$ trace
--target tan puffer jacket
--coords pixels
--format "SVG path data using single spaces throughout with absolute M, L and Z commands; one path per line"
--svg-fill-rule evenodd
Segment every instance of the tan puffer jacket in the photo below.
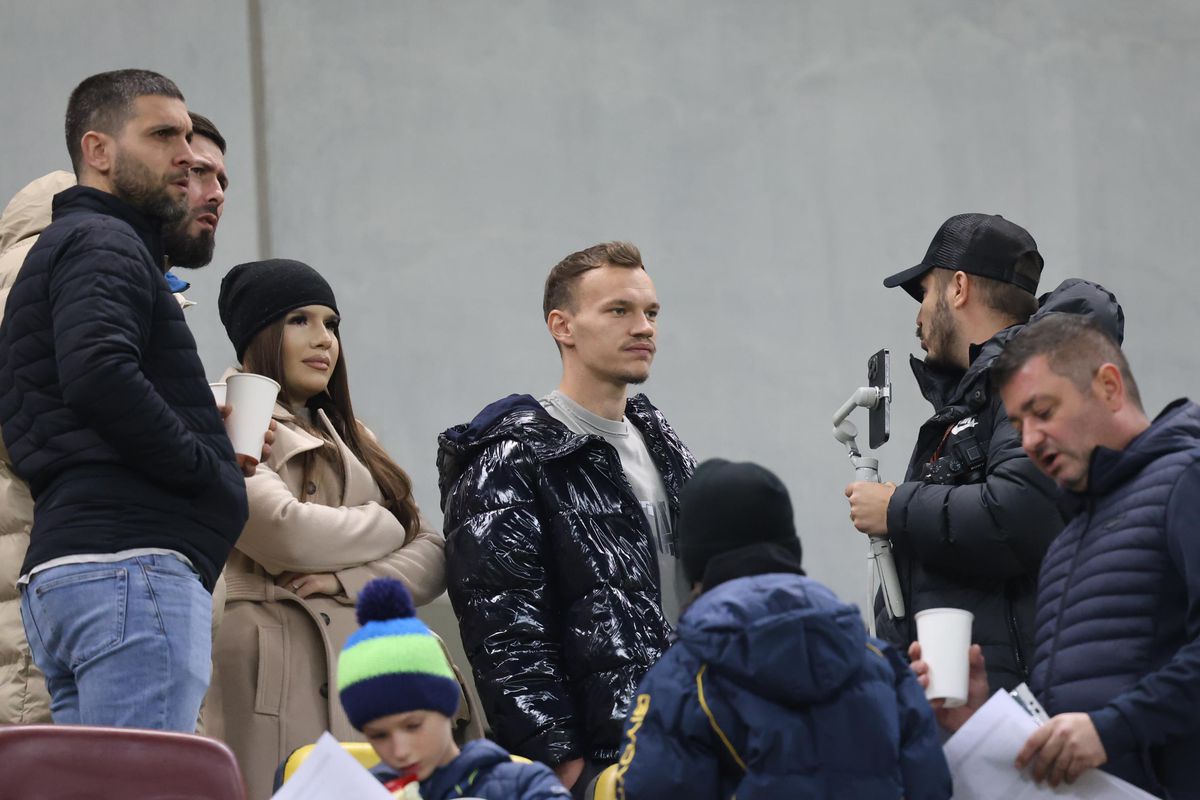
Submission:
M 21 618 L 19 596 L 16 585 L 19 569 L 28 546 L 33 513 L 33 502 L 26 484 L 13 474 L 7 453 L 0 439 L 0 724 L 50 722 L 49 701 L 42 675 L 32 661 Z M 75 184 L 75 178 L 70 172 L 56 171 L 33 181 L 16 194 L 0 216 L 0 314 L 2 314 L 11 287 L 28 251 L 51 220 L 52 197 Z

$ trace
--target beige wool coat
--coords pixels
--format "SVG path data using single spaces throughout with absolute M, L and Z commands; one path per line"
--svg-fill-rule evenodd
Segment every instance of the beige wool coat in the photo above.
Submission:
M 301 455 L 323 447 L 323 440 L 300 427 L 290 411 L 278 404 L 273 415 L 279 426 L 270 456 L 247 481 L 250 516 L 226 567 L 227 597 L 224 619 L 216 640 L 214 675 L 207 702 L 207 733 L 227 742 L 238 757 L 252 799 L 269 797 L 275 768 L 293 749 L 313 742 L 328 728 L 339 741 L 363 740 L 346 719 L 336 693 L 336 660 L 347 638 L 358 628 L 354 604 L 364 584 L 376 577 L 397 577 L 408 586 L 417 605 L 428 603 L 445 589 L 443 537 L 422 521 L 419 534 L 406 546 L 404 526 L 382 504 L 382 494 L 370 473 L 338 435 L 323 411 L 311 421 L 338 447 L 344 470 L 318 458 L 311 480 L 304 481 Z M 336 596 L 313 595 L 303 599 L 274 582 L 282 572 L 335 573 L 344 591 Z M 460 717 L 476 719 L 470 738 L 479 736 L 479 713 L 464 702 Z

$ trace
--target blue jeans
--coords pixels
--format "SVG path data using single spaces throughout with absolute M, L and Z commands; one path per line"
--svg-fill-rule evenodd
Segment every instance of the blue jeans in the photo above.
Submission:
M 34 661 L 46 676 L 52 718 L 56 723 L 128 727 L 194 732 L 211 671 L 211 598 L 195 572 L 179 559 L 165 555 L 150 555 L 109 563 L 74 564 L 55 567 L 33 575 L 21 598 L 22 617 Z

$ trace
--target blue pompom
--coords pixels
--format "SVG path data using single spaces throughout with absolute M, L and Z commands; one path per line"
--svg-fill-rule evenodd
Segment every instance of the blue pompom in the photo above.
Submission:
M 416 615 L 411 595 L 402 582 L 392 578 L 378 578 L 368 582 L 359 595 L 356 612 L 358 623 L 364 625 L 371 621 L 384 621 L 397 618 L 412 617 Z

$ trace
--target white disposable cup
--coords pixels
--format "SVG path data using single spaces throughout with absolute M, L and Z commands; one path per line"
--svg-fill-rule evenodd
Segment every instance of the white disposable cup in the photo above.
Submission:
M 965 610 L 953 608 L 934 608 L 918 612 L 915 616 L 917 636 L 921 649 L 921 658 L 929 667 L 929 684 L 925 692 L 928 699 L 944 698 L 946 707 L 962 706 L 967 701 L 969 670 L 969 652 L 974 614 Z
M 276 403 L 281 385 L 268 377 L 251 373 L 238 373 L 227 377 L 226 400 L 228 405 L 232 407 L 232 413 L 225 419 L 226 429 L 236 454 L 250 458 L 255 464 L 260 460 L 266 432 L 270 423 L 272 411 Z
M 226 401 L 226 395 L 227 385 L 223 382 L 217 382 L 208 384 L 213 394 L 216 405 L 225 405 Z

